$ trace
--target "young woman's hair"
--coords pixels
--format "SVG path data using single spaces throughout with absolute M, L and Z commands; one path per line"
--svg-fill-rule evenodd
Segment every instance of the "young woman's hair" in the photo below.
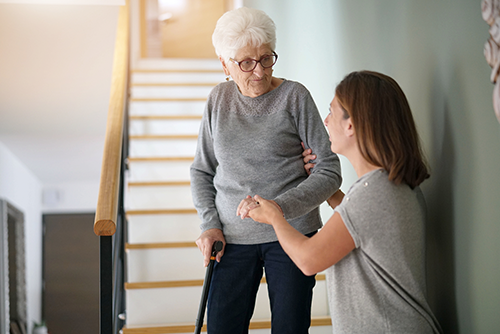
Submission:
M 398 184 L 404 182 L 412 188 L 417 186 L 429 177 L 427 165 L 423 156 L 416 128 L 409 105 L 405 95 L 395 80 L 381 73 L 366 71 L 361 71 L 348 74 L 336 88 L 336 97 L 344 112 L 344 118 L 351 118 L 361 155 L 370 163 L 383 168 L 389 173 L 389 179 Z
M 276 31 L 275 24 L 265 12 L 252 8 L 243 7 L 226 12 L 221 16 L 217 22 L 214 32 L 212 36 L 212 41 L 217 55 L 222 57 L 226 61 L 235 56 L 238 50 L 249 45 L 258 47 L 264 44 L 269 44 L 272 51 L 274 51 L 276 46 Z

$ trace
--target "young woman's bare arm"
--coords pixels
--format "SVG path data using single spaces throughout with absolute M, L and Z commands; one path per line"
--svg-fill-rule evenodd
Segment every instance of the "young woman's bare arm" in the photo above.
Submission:
M 311 238 L 305 236 L 293 228 L 284 218 L 275 205 L 257 195 L 253 197 L 255 204 L 250 206 L 248 215 L 256 221 L 272 225 L 278 237 L 279 242 L 285 251 L 304 274 L 311 275 L 324 270 L 329 267 L 335 264 L 355 248 L 355 244 L 342 219 L 340 214 L 336 213 L 332 216 L 321 230 Z

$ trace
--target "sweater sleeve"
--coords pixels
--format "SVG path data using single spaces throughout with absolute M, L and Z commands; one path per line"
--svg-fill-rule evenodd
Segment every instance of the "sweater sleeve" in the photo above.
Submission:
M 304 88 L 306 91 L 303 97 L 298 97 L 297 103 L 298 107 L 294 116 L 299 135 L 306 148 L 311 148 L 313 152 L 317 157 L 315 160 L 315 166 L 311 171 L 311 175 L 297 186 L 288 190 L 274 199 L 280 206 L 284 212 L 285 218 L 292 219 L 303 215 L 311 211 L 316 208 L 330 196 L 338 190 L 342 182 L 340 162 L 338 157 L 335 153 L 331 152 L 329 137 L 317 108 L 309 92 Z
M 206 105 L 204 114 L 201 122 L 196 152 L 194 161 L 190 168 L 191 187 L 193 203 L 201 219 L 201 223 L 200 227 L 203 232 L 209 229 L 215 228 L 222 229 L 215 203 L 216 190 L 213 182 L 218 164 L 214 151 L 213 134 L 211 126 L 210 101 Z

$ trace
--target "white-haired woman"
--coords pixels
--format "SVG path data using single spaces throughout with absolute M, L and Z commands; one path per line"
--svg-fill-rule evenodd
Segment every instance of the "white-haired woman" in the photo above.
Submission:
M 271 306 L 273 333 L 309 333 L 312 293 L 316 277 L 304 275 L 293 263 L 280 246 L 273 228 L 248 219 L 241 220 L 237 215 L 238 206 L 253 201 L 245 195 L 259 193 L 269 199 L 301 234 L 311 236 L 322 226 L 318 206 L 341 186 L 339 158 L 329 150 L 327 134 L 315 104 L 308 90 L 302 84 L 273 76 L 273 66 L 277 60 L 274 22 L 262 11 L 243 7 L 226 13 L 218 21 L 213 36 L 213 43 L 226 75 L 230 76 L 233 80 L 219 84 L 209 95 L 200 129 L 197 151 L 191 169 L 191 184 L 194 204 L 201 219 L 201 235 L 196 242 L 204 257 L 204 264 L 208 265 L 212 244 L 218 240 L 223 241 L 225 249 L 219 253 L 214 270 L 208 302 L 208 332 L 214 334 L 246 333 L 253 313 L 257 291 L 265 271 Z M 301 141 L 308 148 L 312 148 L 317 156 L 313 171 L 309 177 L 304 169 Z

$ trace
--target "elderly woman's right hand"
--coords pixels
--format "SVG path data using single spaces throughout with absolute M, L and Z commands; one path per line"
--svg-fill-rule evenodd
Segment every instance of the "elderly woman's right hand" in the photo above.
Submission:
M 225 248 L 225 244 L 226 244 L 224 236 L 221 229 L 214 228 L 207 230 L 201 234 L 199 238 L 196 240 L 196 244 L 202 253 L 204 260 L 204 266 L 207 267 L 210 261 L 212 247 L 215 241 L 222 241 L 224 245 L 222 251 L 218 252 L 216 258 L 217 262 L 220 262 L 220 260 L 223 255 Z

